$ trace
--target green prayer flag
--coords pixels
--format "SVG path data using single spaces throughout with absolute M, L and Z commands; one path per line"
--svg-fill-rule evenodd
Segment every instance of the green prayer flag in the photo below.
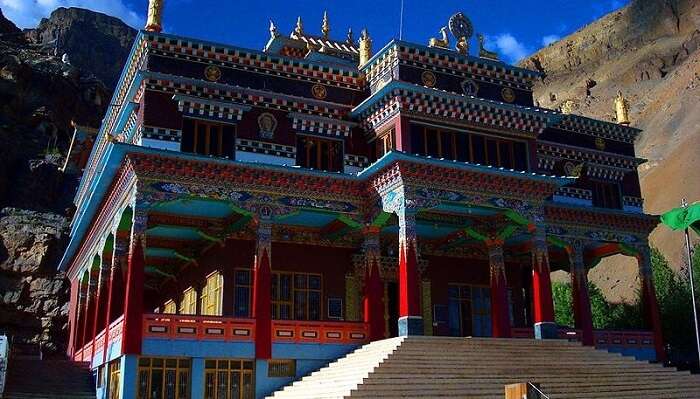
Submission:
M 696 202 L 685 208 L 675 208 L 661 215 L 661 222 L 673 230 L 679 230 L 689 228 L 693 229 L 698 234 L 700 234 L 700 202 Z

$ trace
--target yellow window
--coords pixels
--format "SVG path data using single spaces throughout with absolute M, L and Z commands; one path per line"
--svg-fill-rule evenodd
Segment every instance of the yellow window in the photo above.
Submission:
M 163 304 L 163 313 L 166 314 L 175 314 L 177 313 L 177 309 L 176 304 L 173 300 L 169 300 Z
M 220 272 L 215 272 L 207 276 L 206 283 L 202 291 L 200 299 L 201 299 L 201 311 L 202 315 L 217 316 L 221 316 L 222 312 L 222 297 L 223 277 Z
M 197 293 L 195 289 L 190 287 L 183 292 L 183 296 L 181 304 L 181 314 L 188 315 L 196 315 L 196 309 Z

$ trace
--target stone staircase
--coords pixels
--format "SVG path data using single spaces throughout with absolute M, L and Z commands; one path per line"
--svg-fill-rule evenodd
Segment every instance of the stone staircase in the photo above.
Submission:
M 5 392 L 0 397 L 6 399 L 95 399 L 96 395 L 93 376 L 87 364 L 74 362 L 67 360 L 46 360 L 23 358 L 11 358 L 8 365 Z
M 540 388 L 552 399 L 591 398 L 615 398 L 624 399 L 641 398 L 700 398 L 700 376 L 610 353 L 566 341 L 550 340 L 432 337 L 411 336 L 373 342 L 361 348 L 273 394 L 270 398 L 424 398 L 428 397 L 461 398 L 503 398 L 506 384 L 532 381 L 540 384 Z

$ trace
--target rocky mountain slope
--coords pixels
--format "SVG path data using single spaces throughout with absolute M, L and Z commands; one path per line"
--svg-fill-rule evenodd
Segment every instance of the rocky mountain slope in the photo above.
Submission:
M 700 4 L 697 0 L 632 0 L 630 4 L 601 18 L 593 23 L 533 54 L 521 63 L 525 67 L 541 71 L 545 76 L 535 88 L 536 99 L 543 107 L 558 108 L 566 99 L 575 102 L 575 113 L 606 120 L 614 119 L 613 98 L 619 89 L 630 100 L 632 126 L 644 129 L 636 144 L 637 155 L 649 160 L 639 168 L 645 212 L 659 214 L 678 205 L 683 196 L 692 202 L 700 199 Z M 632 300 L 638 287 L 636 261 L 619 256 L 609 258 L 591 271 L 590 278 L 613 300 Z M 683 235 L 659 226 L 652 235 L 652 244 L 658 247 L 678 269 L 683 265 Z
M 135 31 L 117 19 L 86 10 L 58 8 L 48 19 L 42 20 L 38 28 L 22 32 L 0 14 L 0 331 L 13 336 L 17 342 L 43 342 L 49 350 L 61 350 L 66 341 L 67 305 L 69 286 L 63 275 L 55 271 L 67 243 L 71 201 L 79 176 L 67 175 L 60 171 L 72 134 L 72 122 L 97 127 L 111 97 L 112 87 L 128 54 Z M 71 63 L 62 62 L 62 56 L 67 53 Z
M 117 18 L 83 9 L 77 8 L 57 8 L 49 18 L 42 19 L 36 28 L 28 31 L 26 36 L 33 43 L 41 44 L 45 48 L 50 49 L 55 48 L 60 57 L 63 53 L 68 54 L 71 64 L 84 71 L 89 71 L 109 87 L 115 87 L 124 63 L 128 55 L 137 32 Z

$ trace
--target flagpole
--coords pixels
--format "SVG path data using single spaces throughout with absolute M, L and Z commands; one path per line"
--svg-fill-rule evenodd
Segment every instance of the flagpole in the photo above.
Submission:
M 698 365 L 700 368 L 700 334 L 698 326 L 698 321 L 695 297 L 694 282 L 693 269 L 692 254 L 690 238 L 688 227 L 686 227 L 684 231 L 688 262 L 689 272 L 689 276 L 691 292 L 691 297 L 693 313 L 693 317 L 695 330 L 696 344 L 698 359 Z M 681 205 L 684 209 L 688 207 L 687 199 L 683 199 Z
M 404 6 L 404 2 L 405 1 L 401 0 L 400 9 L 400 19 L 399 36 L 399 40 L 402 40 L 403 26 L 403 22 Z

